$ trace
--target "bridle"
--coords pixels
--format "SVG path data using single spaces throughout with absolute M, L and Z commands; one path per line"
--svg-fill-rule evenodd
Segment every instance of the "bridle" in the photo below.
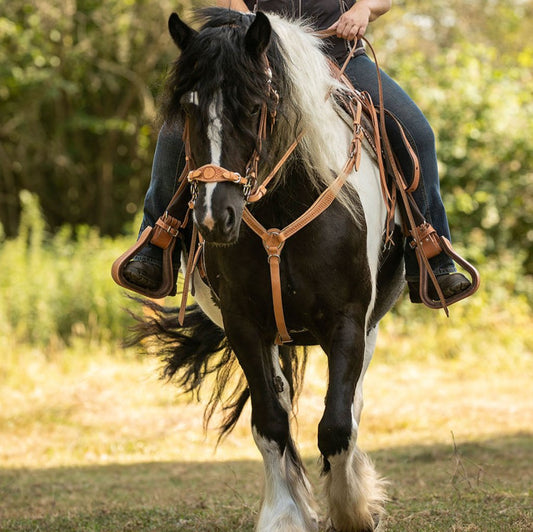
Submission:
M 259 200 L 266 194 L 267 186 L 272 180 L 301 140 L 303 134 L 299 135 L 296 140 L 287 150 L 269 174 L 260 185 L 257 185 L 258 166 L 263 143 L 267 136 L 267 128 L 270 117 L 270 131 L 272 132 L 276 121 L 277 109 L 279 102 L 279 94 L 272 84 L 272 74 L 266 54 L 263 54 L 263 60 L 266 65 L 265 72 L 267 76 L 268 97 L 274 100 L 274 107 L 269 111 L 267 101 L 262 102 L 258 125 L 255 148 L 249 160 L 245 166 L 245 176 L 216 165 L 208 164 L 189 171 L 186 177 L 191 187 L 192 209 L 198 195 L 198 182 L 209 183 L 216 183 L 229 182 L 243 186 L 243 195 L 246 203 L 253 203 Z M 191 155 L 188 116 L 185 120 L 183 139 L 185 147 L 186 159 L 190 167 L 195 167 Z
M 358 100 L 349 100 L 348 104 L 353 122 L 351 145 L 347 161 L 338 176 L 303 214 L 282 230 L 276 228 L 266 229 L 245 206 L 243 213 L 243 220 L 262 240 L 268 256 L 275 320 L 278 332 L 276 343 L 280 344 L 292 341 L 286 326 L 283 310 L 280 271 L 281 252 L 287 239 L 312 221 L 328 208 L 337 196 L 353 169 L 358 170 L 361 157 L 361 149 L 363 134 L 361 123 L 362 103 Z M 246 167 L 246 174 L 243 178 L 240 174 L 215 165 L 208 164 L 188 172 L 187 179 L 191 186 L 192 198 L 188 208 L 192 210 L 197 197 L 197 182 L 214 183 L 229 182 L 242 185 L 245 202 L 249 204 L 260 200 L 267 193 L 267 187 L 284 164 L 297 147 L 304 136 L 304 131 L 300 132 L 263 181 L 257 186 L 257 170 L 262 144 L 266 137 L 268 117 L 267 103 L 264 102 L 261 109 L 257 138 L 256 147 Z M 184 319 L 189 281 L 204 246 L 203 239 L 194 225 L 191 248 L 185 276 L 180 318 Z M 193 164 L 190 152 L 189 126 L 186 122 L 183 139 L 185 144 L 187 164 Z M 269 90 L 276 98 L 276 106 L 271 114 L 271 132 L 274 126 L 276 109 L 279 102 L 279 96 L 272 86 L 270 75 L 269 80 Z M 196 238 L 199 238 L 199 248 L 195 254 Z M 269 73 L 268 60 L 265 53 L 264 59 Z M 348 59 L 339 75 L 341 76 L 348 62 Z M 330 97 L 329 91 L 325 99 Z

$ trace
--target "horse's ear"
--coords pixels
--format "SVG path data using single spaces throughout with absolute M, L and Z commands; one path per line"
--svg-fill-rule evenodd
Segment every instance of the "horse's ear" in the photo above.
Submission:
M 266 49 L 269 45 L 272 31 L 270 22 L 265 14 L 261 12 L 257 12 L 254 20 L 247 31 L 245 38 L 245 46 L 248 53 L 253 56 L 259 57 Z
M 189 44 L 192 39 L 197 33 L 196 31 L 191 28 L 179 18 L 179 17 L 176 13 L 172 13 L 169 19 L 168 24 L 169 31 L 172 38 L 178 47 L 183 51 Z

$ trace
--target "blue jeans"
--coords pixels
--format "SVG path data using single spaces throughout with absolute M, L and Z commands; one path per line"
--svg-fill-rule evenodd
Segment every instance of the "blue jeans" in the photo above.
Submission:
M 185 153 L 181 130 L 164 124 L 159 133 L 152 168 L 150 184 L 144 200 L 144 214 L 140 230 L 139 236 L 148 225 L 153 227 L 158 218 L 162 215 L 177 189 L 177 180 L 185 165 Z M 162 248 L 149 244 L 136 255 L 135 260 L 143 261 L 158 265 L 162 264 Z M 176 246 L 173 255 L 175 268 L 179 267 L 180 249 Z
M 425 218 L 435 229 L 438 234 L 451 240 L 447 217 L 441 197 L 434 134 L 427 120 L 419 108 L 401 87 L 385 73 L 381 69 L 384 105 L 399 121 L 416 153 L 420 164 L 420 183 L 413 196 L 416 203 Z M 377 72 L 375 64 L 365 53 L 353 58 L 348 64 L 345 73 L 356 89 L 368 92 L 376 105 L 379 101 Z M 404 147 L 398 127 L 391 118 L 386 123 L 387 132 L 394 152 L 398 158 L 400 166 L 405 176 L 411 176 L 412 164 L 410 158 Z M 435 275 L 448 273 L 456 271 L 453 261 L 446 254 L 442 253 L 429 260 Z M 418 265 L 414 251 L 406 244 L 405 253 L 406 279 L 411 280 L 418 280 Z
M 413 101 L 397 83 L 381 70 L 385 106 L 401 123 L 419 158 L 421 177 L 419 186 L 414 194 L 414 198 L 423 215 L 433 226 L 439 235 L 444 236 L 451 240 L 446 214 L 440 192 L 434 134 L 426 118 Z M 140 232 L 148 225 L 153 225 L 166 208 L 176 188 L 176 180 L 185 164 L 184 149 L 180 130 L 164 125 L 159 134 L 154 158 L 150 185 L 144 201 L 144 216 Z M 353 58 L 347 66 L 346 73 L 356 89 L 369 92 L 374 102 L 378 102 L 377 75 L 375 65 L 365 53 Z M 388 120 L 386 124 L 392 147 L 406 176 L 411 175 L 411 160 L 403 145 L 398 128 L 392 120 Z M 446 254 L 442 253 L 429 260 L 435 275 L 453 272 L 455 267 L 453 262 Z M 406 244 L 405 249 L 406 279 L 411 280 L 418 280 L 418 265 L 414 251 Z M 151 245 L 140 252 L 136 259 L 156 263 L 161 263 L 161 249 Z

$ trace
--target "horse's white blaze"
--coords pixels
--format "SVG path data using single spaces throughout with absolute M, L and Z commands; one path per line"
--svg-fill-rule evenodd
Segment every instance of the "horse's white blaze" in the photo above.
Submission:
M 215 225 L 215 221 L 213 216 L 212 207 L 212 199 L 217 183 L 205 183 L 205 195 L 204 199 L 205 203 L 205 214 L 204 218 L 202 222 L 205 227 L 212 231 Z
M 223 110 L 222 105 L 222 95 L 220 91 L 217 91 L 209 105 L 208 112 L 208 118 L 207 135 L 210 148 L 211 164 L 221 166 L 222 142 L 222 122 L 221 118 Z M 215 221 L 213 216 L 212 201 L 213 196 L 217 183 L 205 183 L 205 195 L 204 199 L 205 205 L 205 215 L 202 222 L 210 231 L 215 227 Z
M 257 532 L 312 532 L 318 530 L 317 520 L 315 512 L 295 494 L 299 490 L 299 486 L 295 485 L 298 481 L 298 472 L 294 472 L 295 466 L 287 456 L 287 451 L 281 453 L 277 443 L 267 439 L 259 434 L 253 426 L 253 434 L 256 444 L 262 455 L 265 469 L 265 481 L 264 498 L 257 525 Z

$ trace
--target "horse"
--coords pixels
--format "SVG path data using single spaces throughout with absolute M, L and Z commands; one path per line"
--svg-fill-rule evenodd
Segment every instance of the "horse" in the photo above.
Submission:
M 226 414 L 220 436 L 230 433 L 249 399 L 251 403 L 251 432 L 264 461 L 265 477 L 264 495 L 256 526 L 259 532 L 317 531 L 324 522 L 330 531 L 375 531 L 384 512 L 385 488 L 368 456 L 356 446 L 363 400 L 363 379 L 375 349 L 379 321 L 392 307 L 404 288 L 403 237 L 396 217 L 389 245 L 385 245 L 384 230 L 388 216 L 375 155 L 365 139 L 360 148 L 360 162 L 347 171 L 346 182 L 328 207 L 283 243 L 283 250 L 266 256 L 262 240 L 248 222 L 252 217 L 268 228 L 284 228 L 307 211 L 343 170 L 353 142 L 353 130 L 339 111 L 334 95 L 343 90 L 330 68 L 321 41 L 304 22 L 264 13 L 246 14 L 217 7 L 202 11 L 202 27 L 196 31 L 173 13 L 168 22 L 171 36 L 181 53 L 170 71 L 162 116 L 169 123 L 186 124 L 189 164 L 232 176 L 223 180 L 192 180 L 193 222 L 201 237 L 203 279 L 196 269 L 191 281 L 195 289 L 195 303 L 187 307 L 183 327 L 176 321 L 176 310 L 153 306 L 155 314 L 140 325 L 140 339 L 155 338 L 165 363 L 164 375 L 176 378 L 186 391 L 197 391 L 210 373 L 216 377 L 207 411 L 208 418 L 220 402 Z M 291 432 L 295 401 L 302 384 L 308 346 L 320 346 L 328 360 L 328 380 L 324 411 L 317 430 L 327 512 L 323 522 L 318 518 L 316 500 Z M 272 289 L 272 261 L 276 264 L 286 337 L 281 339 L 279 317 L 273 309 L 276 297 Z M 184 232 L 185 249 L 182 265 L 191 260 L 191 227 Z M 240 372 L 233 390 L 231 373 Z M 256 202 L 249 198 L 260 190 Z

